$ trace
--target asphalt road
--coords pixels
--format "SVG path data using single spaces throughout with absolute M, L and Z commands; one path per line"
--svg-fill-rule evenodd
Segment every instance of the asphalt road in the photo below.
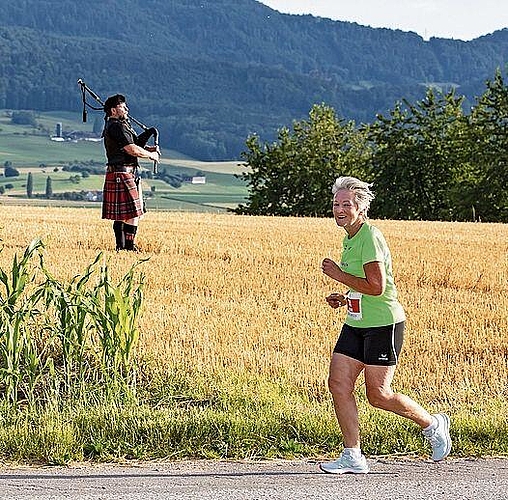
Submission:
M 225 500 L 334 499 L 447 500 L 508 499 L 508 459 L 449 459 L 441 463 L 409 459 L 379 459 L 368 459 L 371 471 L 368 475 L 329 475 L 319 472 L 316 462 L 304 461 L 237 462 L 166 462 L 120 465 L 78 465 L 67 467 L 46 467 L 0 468 L 0 499 L 19 500 L 35 499 L 54 500 L 70 499 L 77 500 L 156 500 L 176 499 Z

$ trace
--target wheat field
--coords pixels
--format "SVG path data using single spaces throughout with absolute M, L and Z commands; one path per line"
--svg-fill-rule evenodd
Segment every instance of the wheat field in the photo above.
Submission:
M 324 301 L 325 294 L 342 289 L 320 272 L 320 261 L 327 256 L 338 261 L 343 233 L 331 219 L 258 217 L 170 212 L 148 213 L 141 222 L 137 238 L 140 253 L 115 252 L 111 222 L 101 220 L 99 210 L 87 209 L 18 207 L 8 206 L 5 211 L 0 229 L 3 250 L 0 254 L 0 266 L 7 269 L 14 253 L 20 253 L 36 237 L 45 242 L 45 264 L 58 279 L 69 279 L 82 272 L 100 251 L 104 251 L 112 273 L 121 276 L 139 258 L 150 258 L 139 267 L 146 276 L 144 305 L 140 325 L 141 334 L 137 352 L 150 372 L 180 369 L 210 382 L 245 375 L 264 378 L 296 388 L 314 398 L 327 397 L 326 378 L 330 354 L 342 323 L 343 312 L 330 309 Z M 396 282 L 407 316 L 406 338 L 394 386 L 410 394 L 429 407 L 455 409 L 468 407 L 480 410 L 491 400 L 506 401 L 508 394 L 508 225 L 442 222 L 371 221 L 382 230 L 391 248 Z

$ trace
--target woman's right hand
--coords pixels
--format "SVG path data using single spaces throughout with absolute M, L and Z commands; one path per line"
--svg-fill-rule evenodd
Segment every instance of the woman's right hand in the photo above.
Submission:
M 343 294 L 337 293 L 333 293 L 328 296 L 325 299 L 330 307 L 335 308 L 333 309 L 344 306 L 347 304 L 346 296 Z

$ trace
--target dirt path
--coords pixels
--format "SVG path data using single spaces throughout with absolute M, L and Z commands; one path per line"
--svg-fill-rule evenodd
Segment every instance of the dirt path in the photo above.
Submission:
M 450 460 L 436 464 L 429 461 L 406 459 L 369 459 L 371 471 L 368 475 L 333 476 L 320 473 L 315 462 L 307 461 L 240 462 L 177 462 L 119 465 L 78 465 L 70 467 L 18 468 L 0 468 L 0 499 L 19 500 L 35 499 L 112 500 L 160 500 L 174 499 L 227 500 L 232 499 L 253 500 L 304 499 L 405 500 L 438 500 L 508 499 L 508 459 Z

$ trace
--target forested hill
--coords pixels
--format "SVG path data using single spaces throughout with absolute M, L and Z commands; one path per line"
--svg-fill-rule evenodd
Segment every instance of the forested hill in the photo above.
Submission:
M 118 92 L 128 95 L 132 116 L 160 128 L 162 144 L 203 159 L 239 157 L 247 135 L 254 132 L 267 139 L 273 138 L 277 128 L 307 115 L 313 103 L 323 102 L 334 107 L 340 117 L 370 123 L 378 112 L 385 112 L 403 97 L 411 100 L 423 98 L 425 86 L 431 84 L 447 89 L 454 86 L 471 101 L 483 92 L 486 79 L 492 78 L 497 67 L 504 68 L 508 57 L 508 29 L 469 42 L 441 39 L 424 40 L 416 34 L 384 29 L 377 29 L 310 16 L 283 15 L 254 0 L 108 0 L 15 0 L 0 8 L 0 108 L 81 111 L 77 79 L 81 78 L 102 97 Z

